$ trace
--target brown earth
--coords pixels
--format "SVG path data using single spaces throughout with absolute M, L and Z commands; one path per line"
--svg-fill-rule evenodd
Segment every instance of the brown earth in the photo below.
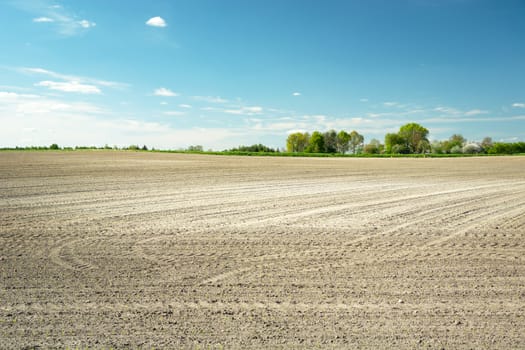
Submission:
M 67 152 L 0 152 L 0 348 L 185 348 L 192 349 L 269 348 L 387 348 L 504 349 L 525 347 L 525 157 L 500 157 L 443 159 L 256 158 L 105 151 Z

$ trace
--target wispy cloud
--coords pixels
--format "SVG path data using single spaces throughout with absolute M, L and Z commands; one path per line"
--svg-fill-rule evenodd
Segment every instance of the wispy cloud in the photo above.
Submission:
M 263 108 L 259 106 L 252 106 L 250 107 L 242 107 L 235 109 L 226 109 L 225 108 L 224 113 L 238 115 L 252 115 L 261 114 L 263 110 Z
M 301 93 L 299 92 L 293 92 L 292 95 L 295 96 L 301 96 Z
M 399 105 L 398 104 L 398 102 L 384 102 L 383 105 L 387 107 L 391 107 Z
M 155 96 L 170 97 L 174 97 L 179 96 L 179 94 L 174 92 L 169 89 L 162 87 L 155 90 L 154 93 Z
M 184 116 L 186 113 L 182 111 L 167 111 L 162 113 L 165 115 L 170 116 Z
M 16 7 L 35 16 L 32 21 L 37 24 L 46 23 L 50 24 L 49 28 L 53 28 L 57 33 L 63 36 L 70 37 L 84 32 L 96 26 L 96 23 L 88 19 L 80 17 L 74 12 L 59 5 L 53 4 L 48 0 L 42 0 L 38 1 L 15 1 L 11 2 L 12 6 Z
M 156 16 L 151 18 L 146 21 L 146 25 L 156 27 L 160 27 L 162 28 L 167 26 L 167 24 L 165 20 L 161 17 L 160 16 Z
M 54 19 L 47 17 L 38 17 L 33 19 L 33 22 L 40 23 L 49 23 L 54 22 Z
M 84 19 L 85 20 L 78 21 L 78 24 L 83 28 L 90 28 L 96 26 L 96 23 L 92 22 L 89 21 Z
M 495 122 L 514 121 L 518 121 L 525 120 L 525 115 L 518 115 L 520 116 L 498 117 L 494 117 L 472 118 L 457 118 L 453 119 L 445 118 L 429 118 L 421 120 L 421 122 L 426 123 L 461 123 L 472 122 L 476 123 L 481 122 Z
M 86 94 L 101 94 L 101 90 L 97 87 L 93 85 L 82 84 L 74 81 L 69 82 L 42 81 L 33 85 L 41 87 L 46 87 L 50 89 L 64 92 L 68 92 Z
M 470 110 L 464 113 L 465 116 L 471 116 L 483 114 L 488 114 L 489 112 L 484 110 L 474 109 L 472 110 Z
M 449 107 L 445 107 L 441 106 L 433 109 L 434 111 L 449 115 L 455 115 L 462 114 L 460 113 L 462 112 L 457 109 Z
M 51 98 L 34 94 L 21 94 L 7 91 L 1 92 L 0 90 L 0 114 L 9 117 L 10 113 L 14 116 L 21 114 L 30 116 L 35 115 L 52 114 L 50 113 L 69 115 L 89 115 L 100 114 L 105 111 L 101 108 L 93 104 L 82 102 L 66 102 L 56 98 Z M 8 112 L 5 115 L 1 112 Z
M 364 103 L 370 101 L 366 98 L 361 98 L 359 101 Z
M 36 75 L 44 75 L 53 78 L 71 82 L 76 82 L 104 86 L 104 87 L 119 88 L 127 87 L 128 84 L 110 81 L 103 80 L 80 76 L 59 73 L 42 68 L 21 67 L 23 68 L 16 68 L 16 70 L 25 74 Z
M 211 103 L 221 104 L 228 103 L 229 101 L 218 96 L 192 96 L 193 99 L 197 101 L 201 101 Z
M 201 128 L 191 127 L 183 129 L 171 127 L 168 121 L 162 123 L 145 121 L 129 116 L 116 118 L 116 113 L 93 104 L 75 101 L 64 101 L 58 98 L 7 91 L 0 91 L 0 122 L 3 126 L 0 130 L 1 146 L 13 146 L 48 145 L 52 143 L 57 143 L 62 146 L 89 145 L 97 145 L 102 146 L 106 144 L 122 146 L 139 143 L 158 148 L 171 149 L 182 148 L 194 144 L 203 144 L 206 148 L 223 149 L 236 146 L 239 139 L 246 136 L 246 130 L 231 128 Z
M 525 108 L 525 103 L 514 103 L 513 102 L 512 107 L 517 108 Z
M 179 104 L 179 107 L 187 109 L 191 109 L 192 107 L 191 105 L 187 104 Z
M 383 113 L 366 113 L 367 117 L 374 118 L 378 118 L 390 116 L 397 115 L 394 113 L 389 112 L 385 112 Z
M 40 96 L 39 95 L 31 94 L 20 94 L 15 92 L 7 91 L 0 91 L 0 101 L 4 102 L 8 101 L 12 102 L 21 99 L 31 99 L 40 98 Z

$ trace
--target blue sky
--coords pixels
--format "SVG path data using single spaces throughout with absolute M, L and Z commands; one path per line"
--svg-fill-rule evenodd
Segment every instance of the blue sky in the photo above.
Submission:
M 66 146 L 144 144 L 158 148 L 180 148 L 200 144 L 206 149 L 219 150 L 244 144 L 262 143 L 274 147 L 284 147 L 287 134 L 295 131 L 358 130 L 368 141 L 373 138 L 383 139 L 385 133 L 395 131 L 406 122 L 419 122 L 430 130 L 431 139 L 445 139 L 458 132 L 470 140 L 480 140 L 485 136 L 504 141 L 525 141 L 525 2 L 521 0 L 492 1 L 474 0 L 362 0 L 222 0 L 108 1 L 0 0 L 0 146 L 60 144 Z

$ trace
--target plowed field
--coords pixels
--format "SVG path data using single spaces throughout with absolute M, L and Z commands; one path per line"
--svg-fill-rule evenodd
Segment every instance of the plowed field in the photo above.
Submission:
M 234 157 L 107 151 L 67 152 L 0 152 L 0 348 L 185 348 L 192 349 L 269 348 L 387 348 L 504 349 L 525 347 L 525 157 L 499 157 L 428 159 L 375 159 Z

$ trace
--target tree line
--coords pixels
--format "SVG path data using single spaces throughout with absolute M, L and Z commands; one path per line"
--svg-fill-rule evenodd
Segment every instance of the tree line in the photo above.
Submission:
M 339 153 L 344 154 L 348 152 L 354 154 L 361 153 L 363 146 L 364 136 L 354 130 L 349 133 L 343 130 L 336 132 L 334 129 L 323 133 L 315 130 L 311 135 L 307 132 L 303 133 L 299 132 L 293 133 L 288 136 L 286 144 L 287 152 L 323 153 Z
M 294 153 L 339 153 L 344 154 L 348 152 L 352 154 L 468 154 L 510 154 L 525 153 L 525 142 L 506 143 L 502 142 L 493 142 L 491 137 L 486 137 L 480 142 L 469 142 L 460 134 L 455 134 L 446 140 L 437 140 L 430 142 L 428 138 L 429 130 L 417 123 L 409 123 L 400 127 L 398 133 L 386 133 L 383 144 L 378 139 L 373 139 L 368 143 L 364 145 L 364 137 L 356 131 L 349 132 L 331 130 L 323 133 L 318 131 L 312 133 L 304 132 L 291 133 L 286 140 L 286 151 Z

